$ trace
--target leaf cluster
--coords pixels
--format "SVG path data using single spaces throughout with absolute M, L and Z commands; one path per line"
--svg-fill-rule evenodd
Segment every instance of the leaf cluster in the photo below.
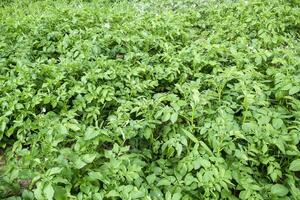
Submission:
M 145 200 L 242 199 L 296 199 L 300 197 L 300 143 L 300 9 L 298 1 L 279 0 L 221 1 L 172 0 L 114 1 L 97 0 L 85 1 L 29 1 L 25 0 L 4 2 L 0 9 L 0 197 L 12 199 L 45 199 L 50 200 L 79 199 L 141 199 Z

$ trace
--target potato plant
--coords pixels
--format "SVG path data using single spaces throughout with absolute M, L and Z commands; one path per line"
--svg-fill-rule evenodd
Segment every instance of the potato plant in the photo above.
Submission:
M 296 0 L 133 0 L 52 0 L 7 0 L 0 3 L 0 199 L 53 200 L 120 200 L 187 200 L 204 199 L 253 200 L 276 199 L 286 200 L 299 199 L 300 191 L 300 2 Z

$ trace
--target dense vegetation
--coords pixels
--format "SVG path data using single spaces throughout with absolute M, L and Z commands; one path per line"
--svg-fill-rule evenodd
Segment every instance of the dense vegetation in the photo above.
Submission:
M 243 199 L 300 199 L 300 5 L 298 0 L 201 1 L 197 0 L 162 1 L 158 0 L 124 1 L 93 0 L 89 1 L 34 1 L 25 0 L 21 1 L 2 1 L 0 8 L 0 199 L 84 199 L 142 199 L 146 200 Z

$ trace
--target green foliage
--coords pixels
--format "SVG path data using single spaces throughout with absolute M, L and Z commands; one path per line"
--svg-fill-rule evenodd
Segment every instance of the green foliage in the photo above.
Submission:
M 299 179 L 300 167 L 300 9 L 298 0 L 200 1 L 193 0 L 171 1 L 148 0 L 116 1 L 100 0 L 78 1 L 29 1 L 3 1 L 0 10 L 0 198 L 60 200 L 69 199 L 142 199 L 146 200 L 241 199 L 298 199 L 300 195 Z

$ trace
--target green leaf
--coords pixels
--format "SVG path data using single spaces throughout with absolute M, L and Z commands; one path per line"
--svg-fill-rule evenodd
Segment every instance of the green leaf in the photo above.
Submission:
M 213 154 L 210 148 L 202 141 L 199 142 L 201 146 L 205 149 L 208 154 L 209 152 L 209 155 L 213 155 Z
M 193 89 L 192 92 L 192 98 L 193 100 L 196 104 L 199 103 L 200 99 L 200 94 L 198 90 L 197 89 Z
M 271 189 L 271 193 L 278 196 L 282 197 L 287 195 L 289 191 L 284 185 L 278 184 L 276 184 L 272 186 Z
M 272 120 L 272 124 L 275 129 L 279 129 L 283 126 L 283 122 L 280 118 L 276 118 Z
M 41 182 L 37 182 L 36 184 L 36 188 L 34 190 L 34 195 L 36 199 L 44 199 L 42 193 L 43 193 L 42 188 L 43 190 L 43 183 Z
M 289 95 L 293 95 L 299 92 L 300 90 L 300 86 L 294 86 L 290 88 L 289 91 Z
M 85 167 L 87 163 L 83 162 L 82 160 L 78 158 L 78 159 L 75 160 L 74 165 L 75 168 L 80 169 L 84 167 L 84 165 Z
M 169 120 L 171 115 L 170 116 L 170 112 L 166 111 L 166 113 L 165 111 L 162 117 L 162 121 L 165 122 Z
M 165 195 L 165 200 L 171 200 L 172 194 L 171 195 L 170 191 L 167 191 Z
M 242 199 L 249 199 L 249 198 L 251 195 L 252 191 L 248 189 L 249 190 L 244 190 L 239 193 L 239 198 Z
M 178 115 L 178 113 L 172 113 L 171 118 L 170 116 L 170 120 L 173 124 L 177 121 Z
M 68 133 L 68 131 L 66 127 L 60 124 L 60 126 L 59 124 L 57 128 L 59 132 L 59 133 L 63 135 L 67 135 Z
M 212 166 L 211 165 L 210 161 L 203 158 L 201 158 L 199 159 L 201 164 L 204 168 L 208 168 Z
M 195 136 L 191 133 L 188 131 L 184 129 L 181 130 L 186 134 L 186 136 L 194 142 L 197 143 L 199 142 Z
M 172 200 L 180 200 L 182 196 L 182 194 L 178 192 L 174 194 L 173 193 Z
M 25 190 L 22 192 L 22 200 L 33 200 L 34 199 L 34 195 L 31 191 Z
M 152 133 L 152 132 L 151 128 L 147 127 L 147 129 L 146 127 L 143 134 L 146 139 L 149 139 L 151 137 Z
M 5 129 L 7 124 L 5 123 L 7 122 L 3 121 L 2 120 L 1 125 L 0 131 L 3 132 L 4 132 Z
M 88 174 L 92 179 L 96 179 L 102 181 L 103 181 L 104 177 L 103 173 L 99 172 L 89 172 Z
M 87 129 L 84 136 L 84 140 L 90 140 L 96 138 L 99 134 L 99 132 L 95 130 L 94 129 L 89 127 L 88 129 L 87 127 Z
M 95 158 L 96 158 L 96 154 L 86 154 L 82 156 L 83 161 L 87 163 L 92 163 Z
M 285 149 L 284 142 L 283 140 L 277 139 L 278 140 L 274 140 L 276 141 L 274 142 L 277 147 L 278 147 L 281 152 L 285 153 Z
M 175 146 L 175 148 L 177 152 L 178 158 L 181 154 L 182 152 L 182 148 L 183 149 L 181 144 L 180 143 L 176 143 Z
M 54 196 L 54 190 L 50 182 L 48 185 L 44 187 L 44 191 L 43 189 L 44 194 L 48 200 L 52 200 Z
M 55 189 L 54 199 L 57 200 L 65 200 L 69 199 L 67 197 L 67 193 L 65 188 L 61 186 L 56 186 Z
M 56 167 L 49 169 L 47 172 L 48 175 L 50 176 L 55 174 L 59 174 L 62 170 L 62 168 L 60 167 Z
M 255 63 L 258 65 L 260 65 L 262 62 L 262 58 L 259 56 L 258 55 L 255 59 Z
M 152 175 L 148 175 L 146 178 L 146 179 L 148 183 L 149 184 L 153 184 L 156 179 L 156 178 L 155 174 L 150 174 Z
M 300 171 L 300 159 L 297 159 L 293 161 L 292 162 L 290 165 L 289 170 L 292 171 Z
M 154 116 L 155 119 L 157 119 L 163 114 L 163 110 L 161 108 Z
M 67 123 L 66 126 L 67 127 L 72 130 L 75 131 L 79 131 L 80 129 L 80 128 L 77 124 Z
M 115 190 L 111 190 L 109 193 L 108 192 L 106 196 L 109 197 L 117 197 L 121 195 Z
M 171 185 L 171 183 L 168 179 L 164 178 L 160 180 L 157 184 L 157 186 L 166 186 Z
M 139 199 L 145 196 L 145 193 L 136 189 L 135 187 L 131 192 L 131 198 L 134 199 Z

